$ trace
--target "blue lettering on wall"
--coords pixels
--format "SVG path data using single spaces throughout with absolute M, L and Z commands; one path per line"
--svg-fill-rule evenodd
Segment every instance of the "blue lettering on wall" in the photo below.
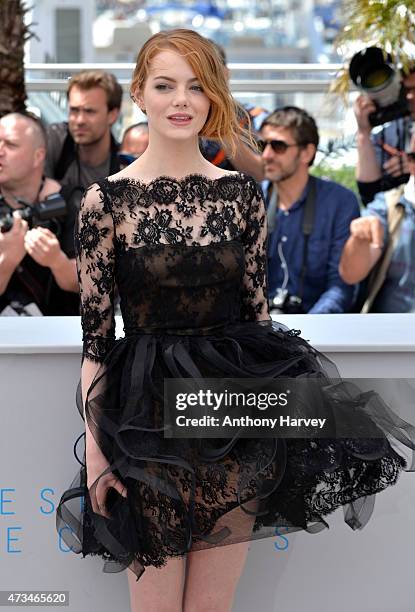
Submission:
M 280 551 L 287 550 L 289 545 L 289 543 L 288 538 L 283 535 L 279 532 L 279 529 L 284 529 L 284 527 L 277 526 L 275 529 L 275 535 L 279 537 L 284 542 L 282 543 L 277 542 L 279 541 L 274 542 L 274 546 L 276 550 Z
M 12 530 L 16 531 L 20 531 L 23 529 L 20 527 L 8 527 L 7 530 L 7 553 L 20 553 L 23 551 L 22 550 L 14 548 L 11 547 L 11 543 L 14 542 L 19 541 L 19 538 L 11 536 Z
M 46 496 L 47 494 L 54 495 L 54 489 L 48 488 L 43 488 L 40 492 L 40 496 L 41 500 L 46 502 L 47 505 L 41 505 L 40 508 L 40 512 L 43 514 L 47 515 L 52 514 L 55 510 L 55 505 L 53 501 Z
M 6 511 L 5 508 L 5 504 L 14 502 L 13 501 L 13 500 L 5 498 L 5 493 L 9 492 L 13 492 L 16 490 L 13 488 L 1 488 L 0 491 L 0 515 L 13 515 L 16 513 L 13 511 Z
M 75 533 L 74 532 L 70 527 L 66 526 L 67 527 L 60 528 L 58 532 L 58 536 L 59 550 L 62 552 L 67 553 L 72 551 L 73 553 L 74 549 L 72 547 L 68 547 L 64 546 L 64 544 L 62 536 L 62 532 L 66 530 L 70 531 L 71 533 Z

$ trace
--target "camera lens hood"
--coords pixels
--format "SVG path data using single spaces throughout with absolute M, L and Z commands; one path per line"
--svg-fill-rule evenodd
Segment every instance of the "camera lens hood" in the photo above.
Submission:
M 367 75 L 383 69 L 385 72 L 390 73 L 394 71 L 391 67 L 392 59 L 389 54 L 385 57 L 384 53 L 380 47 L 368 47 L 355 54 L 351 60 L 349 67 L 349 74 L 351 79 L 356 86 L 361 87 L 364 80 L 366 79 Z

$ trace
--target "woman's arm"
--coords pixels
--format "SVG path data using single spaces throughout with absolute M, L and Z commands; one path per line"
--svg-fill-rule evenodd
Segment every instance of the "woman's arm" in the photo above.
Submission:
M 245 257 L 245 273 L 243 282 L 242 299 L 243 304 L 242 311 L 242 320 L 249 321 L 263 321 L 270 320 L 268 305 L 267 270 L 267 251 L 266 247 L 267 233 L 266 212 L 261 191 L 253 179 L 249 179 L 244 192 L 246 200 L 244 206 L 246 225 L 243 238 Z
M 105 358 L 115 340 L 114 299 L 114 247 L 113 242 L 114 232 L 112 216 L 99 187 L 93 185 L 86 194 L 81 203 L 75 238 L 76 259 L 81 301 L 81 318 L 83 334 L 83 361 L 81 373 L 82 405 L 85 419 L 87 483 L 94 512 L 109 516 L 104 505 L 109 488 L 114 487 L 120 495 L 125 495 L 124 487 L 111 471 L 101 476 L 110 466 L 99 445 L 98 437 L 99 431 L 99 415 L 89 413 L 89 395 L 94 393 L 94 384 L 105 385 Z M 98 374 L 100 378 L 99 382 L 93 383 Z

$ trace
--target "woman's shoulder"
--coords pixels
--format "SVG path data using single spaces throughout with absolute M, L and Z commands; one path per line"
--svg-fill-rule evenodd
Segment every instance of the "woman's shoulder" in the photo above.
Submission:
M 164 182 L 169 181 L 179 183 L 185 183 L 197 179 L 212 182 L 219 181 L 225 178 L 230 178 L 242 181 L 246 181 L 249 177 L 243 173 L 238 171 L 226 171 L 216 167 L 214 172 L 210 171 L 191 172 L 187 173 L 182 176 L 175 176 L 167 174 L 160 174 L 156 176 L 148 172 L 132 171 L 127 167 L 116 173 L 105 178 L 106 183 L 114 184 L 119 183 L 125 184 L 130 183 L 140 184 L 144 186 L 152 185 L 160 181 Z
M 108 214 L 111 213 L 112 208 L 111 204 L 110 189 L 107 185 L 107 178 L 102 178 L 91 184 L 85 189 L 79 206 L 80 210 L 83 214 L 89 214 L 93 216 L 100 217 L 104 214 Z
M 233 201 L 251 205 L 253 201 L 262 196 L 256 181 L 250 176 L 238 171 L 226 171 L 216 167 L 214 172 L 194 172 L 179 176 L 174 176 L 163 174 L 157 176 L 134 172 L 129 173 L 124 170 L 100 180 L 89 187 L 87 194 L 89 202 L 94 203 L 99 199 L 107 209 L 128 205 L 133 201 L 140 202 L 140 206 L 147 208 L 154 202 L 166 204 L 172 204 L 184 197 L 186 201 L 203 201 L 210 200 L 217 202 L 222 200 L 228 202 Z

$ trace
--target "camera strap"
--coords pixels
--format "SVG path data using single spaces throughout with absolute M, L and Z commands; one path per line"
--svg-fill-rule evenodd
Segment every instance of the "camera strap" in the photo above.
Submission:
M 313 228 L 315 215 L 316 189 L 316 181 L 315 177 L 310 175 L 308 183 L 308 191 L 304 207 L 304 211 L 302 225 L 302 230 L 304 238 L 303 259 L 299 285 L 298 297 L 303 298 L 304 286 L 304 282 L 307 269 L 308 245 L 309 238 Z
M 40 199 L 40 195 L 44 187 L 45 182 L 46 178 L 45 175 L 42 175 L 41 181 L 37 195 L 35 201 L 36 202 L 38 203 Z
M 401 225 L 405 216 L 405 207 L 401 200 L 404 193 L 404 186 L 389 191 L 385 193 L 385 199 L 387 207 L 388 239 L 385 251 L 380 259 L 368 277 L 368 293 L 360 313 L 369 313 L 379 292 L 384 284 L 394 251 L 399 241 Z
M 6 200 L 0 188 L 0 201 L 3 206 L 8 208 L 11 213 L 15 212 L 22 209 L 12 207 Z M 42 175 L 40 185 L 35 198 L 34 203 L 39 202 L 40 194 L 44 186 L 46 178 L 45 175 Z M 26 202 L 16 196 L 12 195 L 11 197 L 20 205 L 28 206 L 32 207 L 33 205 Z
M 278 195 L 277 191 L 274 187 L 271 181 L 269 188 L 268 195 L 269 193 L 269 200 L 267 208 L 267 222 L 268 236 L 271 236 L 276 226 L 276 222 L 278 205 Z
M 298 297 L 303 298 L 304 282 L 307 269 L 308 247 L 308 241 L 314 225 L 316 193 L 316 181 L 315 177 L 310 175 L 308 182 L 308 190 L 304 206 L 304 210 L 302 224 L 302 231 L 304 238 L 303 258 L 299 286 Z M 278 204 L 278 196 L 276 188 L 272 188 L 270 195 L 267 211 L 268 230 L 268 234 L 271 235 L 275 229 L 276 223 Z

